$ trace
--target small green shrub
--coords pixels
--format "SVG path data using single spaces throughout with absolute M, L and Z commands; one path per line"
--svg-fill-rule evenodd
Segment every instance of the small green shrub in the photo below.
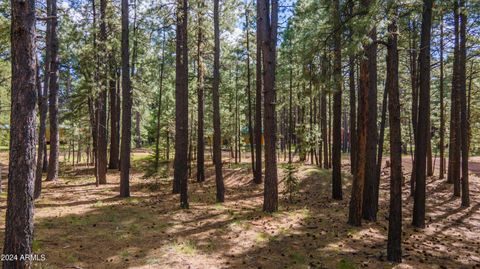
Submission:
M 285 194 L 288 195 L 289 202 L 292 202 L 294 197 L 298 191 L 298 186 L 299 184 L 298 179 L 295 175 L 297 171 L 297 170 L 294 165 L 290 164 L 288 164 L 285 168 L 285 174 L 284 178 L 285 184 Z

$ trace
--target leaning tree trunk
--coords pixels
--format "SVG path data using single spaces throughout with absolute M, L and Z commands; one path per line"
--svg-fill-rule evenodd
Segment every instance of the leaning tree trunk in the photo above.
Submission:
M 10 139 L 8 189 L 4 244 L 3 255 L 31 255 L 33 251 L 32 245 L 33 239 L 34 200 L 33 202 L 35 171 L 36 129 L 36 113 L 35 108 L 37 100 L 35 63 L 36 53 L 35 40 L 36 36 L 35 23 L 35 0 L 29 0 L 24 1 L 11 1 L 11 60 L 12 64 L 11 97 Z M 19 258 L 11 261 L 3 260 L 3 268 L 7 269 L 14 268 L 31 268 L 32 260 Z
M 432 14 L 432 10 L 433 0 L 424 0 L 422 19 L 421 37 L 419 59 L 419 80 L 420 84 L 419 91 L 419 104 L 418 113 L 423 117 L 429 119 L 430 115 L 430 49 Z M 417 127 L 417 135 L 415 151 L 415 176 L 416 180 L 415 184 L 414 205 L 412 224 L 416 227 L 421 228 L 425 228 L 425 209 L 426 175 L 426 150 L 427 139 L 429 138 L 428 129 L 428 124 L 418 122 Z
M 264 198 L 263 210 L 266 212 L 274 212 L 278 210 L 278 183 L 277 170 L 276 147 L 276 127 L 275 104 L 276 97 L 275 84 L 276 54 L 277 33 L 278 19 L 278 0 L 271 0 L 271 7 L 268 0 L 261 0 L 261 7 L 260 20 L 262 23 L 260 27 L 261 31 L 262 41 L 263 66 L 264 68 L 263 76 L 264 86 L 264 120 L 265 128 L 264 132 L 265 144 L 265 175 Z
M 120 168 L 121 171 L 120 176 L 120 197 L 130 197 L 129 179 L 130 163 L 131 139 L 131 124 L 132 108 L 131 85 L 129 69 L 129 21 L 128 16 L 129 13 L 128 0 L 122 0 L 122 21 L 121 48 L 122 70 L 122 124 Z
M 388 27 L 389 33 L 388 37 L 387 60 L 387 69 L 386 88 L 388 89 L 385 93 L 388 97 L 389 122 L 390 132 L 390 196 L 389 219 L 387 251 L 387 257 L 389 261 L 396 262 L 401 262 L 402 258 L 401 242 L 402 234 L 402 177 L 401 122 L 399 92 L 398 61 L 398 56 L 397 41 L 398 31 L 396 22 L 398 14 L 395 8 L 391 22 Z
M 220 42 L 219 19 L 219 0 L 214 0 L 214 61 L 212 97 L 213 109 L 213 123 L 214 127 L 213 148 L 213 157 L 215 168 L 216 194 L 216 202 L 224 202 L 224 186 L 222 170 L 221 144 L 220 111 L 219 101 L 220 67 Z
M 176 67 L 175 114 L 176 118 L 175 123 L 175 148 L 174 171 L 174 184 L 173 193 L 180 193 L 180 208 L 189 208 L 188 199 L 187 187 L 188 165 L 188 92 L 188 59 L 187 36 L 187 22 L 188 0 L 177 0 L 177 18 L 176 41 Z
M 51 49 L 49 86 L 49 101 L 50 135 L 50 148 L 49 163 L 46 181 L 54 181 L 58 179 L 59 159 L 59 140 L 58 117 L 58 92 L 59 88 L 58 81 L 58 67 L 59 63 L 58 58 L 58 52 L 59 48 L 57 32 L 58 19 L 57 18 L 57 0 L 49 0 L 51 3 L 51 13 L 52 21 L 50 30 L 51 32 Z
M 341 127 L 342 87 L 341 52 L 341 32 L 335 30 L 341 28 L 340 7 L 340 0 L 336 0 L 334 3 L 334 21 L 333 26 L 335 34 L 334 37 L 334 66 L 333 64 L 334 92 L 333 117 L 333 134 L 332 157 L 332 162 L 333 166 L 332 173 L 332 198 L 338 200 L 342 200 L 342 189 L 341 166 Z

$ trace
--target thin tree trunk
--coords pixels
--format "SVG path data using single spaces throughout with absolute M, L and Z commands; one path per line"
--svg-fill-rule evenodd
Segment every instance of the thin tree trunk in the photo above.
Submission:
M 35 0 L 30 0 L 24 1 L 11 1 L 11 8 L 11 65 L 12 69 L 11 90 L 10 144 L 9 159 L 8 190 L 3 254 L 7 257 L 11 255 L 18 257 L 22 255 L 31 255 L 33 251 L 32 247 L 34 231 L 33 223 L 34 219 L 34 203 L 33 199 L 34 191 L 35 168 L 36 132 L 36 113 L 35 109 L 37 100 L 36 77 L 35 67 L 36 51 L 35 40 L 36 36 L 35 23 Z M 14 268 L 31 268 L 32 260 L 19 258 L 15 260 L 2 260 L 3 268 L 7 269 Z
M 45 136 L 46 132 L 46 122 L 47 118 L 48 104 L 47 100 L 48 92 L 47 94 L 48 87 L 42 90 L 40 78 L 40 68 L 38 58 L 36 60 L 36 84 L 38 97 L 39 119 L 40 127 L 39 125 L 38 142 L 38 146 L 36 168 L 34 190 L 34 199 L 38 199 L 40 197 L 42 188 L 42 171 L 44 158 L 43 154 L 46 146 L 46 140 Z M 0 182 L 0 193 L 1 191 L 1 180 Z M 1 178 L 1 172 L 0 175 Z
M 163 32 L 162 49 L 162 59 L 160 67 L 160 77 L 158 99 L 156 118 L 156 138 L 155 143 L 156 141 L 155 148 L 155 171 L 157 172 L 159 167 L 160 149 L 160 137 L 161 129 L 160 120 L 162 108 L 163 85 L 164 76 L 165 54 L 166 33 L 165 29 Z
M 219 97 L 220 71 L 220 48 L 219 10 L 219 0 L 214 0 L 214 58 L 213 81 L 212 97 L 213 111 L 213 123 L 214 127 L 213 142 L 213 158 L 215 166 L 216 195 L 216 202 L 224 202 L 225 189 L 224 186 L 222 170 L 221 141 L 221 130 Z
M 97 140 L 97 172 L 99 184 L 106 184 L 107 160 L 107 111 L 106 107 L 107 101 L 107 68 L 101 61 L 97 61 L 100 65 L 98 68 L 100 75 L 99 79 L 100 85 L 100 92 L 97 101 L 97 133 L 98 131 Z M 100 45 L 100 52 L 102 57 L 107 54 L 107 50 L 105 42 L 107 41 L 106 26 L 106 19 L 105 15 L 106 9 L 106 0 L 100 0 L 100 33 L 99 37 Z
M 433 0 L 424 0 L 422 19 L 421 37 L 419 59 L 419 76 L 420 80 L 419 95 L 419 108 L 418 113 L 423 117 L 429 119 L 430 115 L 430 47 L 432 15 L 432 10 Z M 416 180 L 415 184 L 414 205 L 412 224 L 416 227 L 421 228 L 425 228 L 425 205 L 426 183 L 426 144 L 429 137 L 428 132 L 428 124 L 417 124 L 417 135 L 415 151 L 415 176 Z
M 383 153 L 384 141 L 384 137 L 386 121 L 387 108 L 388 98 L 388 92 L 387 83 L 389 82 L 385 82 L 385 87 L 383 99 L 382 103 L 382 107 L 380 129 L 379 139 L 378 146 L 377 165 L 376 170 L 376 180 L 377 184 L 379 184 L 381 177 L 382 163 Z M 378 197 L 379 193 L 379 187 L 377 187 L 376 190 L 376 197 Z
M 198 58 L 197 62 L 198 66 L 197 75 L 197 96 L 198 102 L 197 115 L 198 127 L 197 131 L 197 181 L 201 182 L 205 181 L 204 162 L 204 147 L 205 149 L 204 140 L 204 79 L 205 67 L 203 61 L 203 51 L 204 43 L 203 36 L 203 10 L 205 7 L 204 2 L 201 0 L 198 3 L 198 7 L 199 11 L 198 16 L 197 56 Z
M 444 156 L 445 146 L 445 117 L 444 112 L 445 108 L 444 101 L 444 63 L 443 59 L 444 43 L 443 35 L 444 37 L 443 20 L 443 14 L 441 14 L 440 19 L 440 77 L 440 85 L 439 89 L 440 95 L 440 128 L 439 132 L 440 136 L 440 142 L 439 140 L 440 146 L 440 173 L 439 178 L 442 179 L 444 178 L 445 170 L 445 160 Z
M 293 80 L 293 74 L 292 67 L 290 67 L 289 82 L 289 120 L 288 129 L 289 127 L 288 134 L 288 163 L 292 164 L 292 146 L 294 129 L 293 120 L 293 113 L 292 109 L 293 97 L 293 84 L 292 86 Z
M 250 54 L 249 21 L 249 9 L 247 5 L 245 10 L 246 30 L 246 52 L 247 84 L 246 90 L 247 92 L 248 112 L 247 117 L 248 115 L 248 127 L 249 141 L 250 149 L 251 167 L 254 178 L 255 176 L 255 160 L 253 132 L 252 113 L 251 87 L 251 81 L 250 58 Z
M 341 42 L 341 32 L 335 30 L 341 28 L 340 7 L 340 0 L 334 0 L 334 13 L 333 17 L 334 21 L 333 25 L 335 33 L 334 38 L 334 61 L 333 70 L 334 88 L 333 121 L 333 137 L 332 160 L 333 167 L 332 172 L 332 198 L 338 200 L 342 200 L 342 189 L 341 166 L 341 125 L 342 103 L 342 89 Z
M 122 26 L 121 43 L 122 75 L 122 121 L 121 150 L 120 171 L 121 169 L 120 178 L 120 197 L 129 197 L 130 195 L 129 181 L 131 142 L 131 120 L 132 108 L 131 85 L 129 69 L 129 11 L 128 0 L 122 0 Z
M 261 6 L 259 1 L 257 1 L 256 10 L 257 19 L 256 23 L 257 27 L 256 36 L 256 89 L 255 114 L 255 125 L 254 129 L 255 135 L 255 155 L 256 159 L 255 162 L 254 181 L 257 185 L 262 183 L 262 132 L 263 134 L 262 125 L 262 92 L 263 88 L 262 81 L 262 32 L 260 28 L 263 22 L 262 21 L 263 18 L 260 16 L 261 10 Z
M 356 160 L 357 142 L 356 119 L 356 96 L 355 73 L 355 61 L 354 57 L 350 56 L 349 63 L 349 72 L 350 106 L 350 151 L 351 173 L 354 176 L 356 172 Z
M 120 109 L 117 105 L 119 97 L 117 94 L 116 83 L 116 64 L 114 59 L 114 55 L 110 55 L 110 79 L 109 83 L 110 105 L 110 144 L 109 169 L 118 169 L 119 165 L 119 125 L 118 110 Z
M 59 159 L 59 140 L 58 117 L 58 91 L 59 87 L 58 82 L 58 67 L 59 63 L 58 58 L 58 52 L 59 48 L 57 32 L 58 21 L 57 18 L 57 4 L 56 0 L 51 0 L 51 17 L 53 17 L 50 30 L 51 32 L 51 51 L 49 72 L 50 70 L 49 79 L 49 103 L 50 137 L 50 148 L 49 163 L 46 181 L 54 181 L 58 179 Z
M 466 37 L 467 14 L 465 8 L 465 0 L 460 0 L 460 49 L 459 84 L 459 95 L 461 111 L 460 130 L 461 128 L 461 169 L 462 173 L 461 182 L 461 188 L 462 192 L 461 201 L 461 207 L 470 207 L 469 186 L 469 171 L 468 167 L 469 151 L 469 120 L 467 114 L 467 99 L 466 76 Z

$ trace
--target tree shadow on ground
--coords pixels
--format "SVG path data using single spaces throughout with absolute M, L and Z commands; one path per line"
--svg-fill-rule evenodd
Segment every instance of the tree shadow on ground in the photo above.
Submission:
M 280 196 L 280 211 L 273 214 L 266 214 L 261 211 L 263 190 L 261 185 L 251 184 L 251 176 L 246 168 L 225 166 L 226 200 L 225 204 L 216 204 L 213 166 L 206 166 L 207 181 L 199 184 L 189 181 L 190 210 L 179 210 L 179 196 L 171 194 L 171 179 L 144 179 L 140 173 L 132 175 L 132 197 L 125 199 L 118 198 L 118 178 L 109 172 L 109 185 L 96 187 L 81 180 L 70 179 L 68 184 L 46 185 L 45 195 L 38 203 L 38 212 L 35 225 L 35 252 L 47 254 L 47 262 L 36 267 L 61 268 L 74 266 L 84 268 L 287 268 L 391 268 L 397 265 L 386 262 L 386 245 L 388 206 L 388 176 L 382 177 L 378 223 L 366 223 L 361 227 L 353 227 L 346 224 L 351 183 L 351 177 L 344 173 L 344 201 L 335 201 L 330 198 L 331 171 L 319 169 L 313 166 L 302 166 L 298 166 L 299 190 L 291 203 L 287 202 L 285 194 Z M 415 230 L 410 225 L 412 201 L 407 194 L 409 186 L 404 186 L 404 230 L 403 234 L 404 264 L 416 268 L 435 268 L 441 266 L 448 268 L 472 267 L 480 262 L 480 239 L 472 229 L 480 221 L 478 203 L 467 209 L 455 211 L 458 200 L 449 200 L 450 185 L 443 187 L 437 186 L 440 181 L 432 181 L 429 186 L 428 211 L 428 227 L 424 230 Z M 472 201 L 478 201 L 478 178 L 472 178 Z M 455 212 L 450 216 L 441 216 L 446 212 Z

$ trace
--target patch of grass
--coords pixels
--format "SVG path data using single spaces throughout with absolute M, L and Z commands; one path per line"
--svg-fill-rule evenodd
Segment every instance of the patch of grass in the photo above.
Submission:
M 98 201 L 94 203 L 93 206 L 95 208 L 99 208 L 104 206 L 104 203 L 102 201 Z
M 187 240 L 187 241 L 178 242 L 178 241 L 174 243 L 173 247 L 176 252 L 182 253 L 188 255 L 193 255 L 197 253 L 197 246 L 195 242 L 191 240 Z
M 262 232 L 260 232 L 256 234 L 255 241 L 260 243 L 263 242 L 269 241 L 271 237 L 268 233 Z
M 125 249 L 123 250 L 119 253 L 119 256 L 123 258 L 127 258 L 131 255 L 128 250 Z
M 357 268 L 355 264 L 351 261 L 343 259 L 341 260 L 340 261 L 337 266 L 337 269 L 355 269 Z
M 82 217 L 84 216 L 71 216 L 68 218 L 68 222 L 70 225 L 77 226 L 84 226 L 89 225 L 92 223 L 92 219 L 88 216 Z M 51 222 L 52 226 L 50 227 L 53 227 L 53 222 L 52 224 Z
M 36 253 L 40 252 L 42 245 L 41 241 L 37 240 L 33 240 L 32 245 L 32 249 L 34 253 Z
M 306 260 L 305 256 L 302 254 L 298 252 L 294 251 L 289 256 L 292 261 L 297 264 L 305 264 Z
M 226 166 L 231 169 L 239 169 L 237 168 L 247 169 L 251 167 L 251 163 L 228 163 Z
M 331 177 L 331 170 L 325 169 L 323 169 L 311 167 L 305 170 L 305 174 L 309 177 L 330 178 L 328 177 Z
M 72 253 L 68 254 L 66 258 L 65 257 L 65 261 L 68 263 L 66 264 L 74 264 L 78 262 L 79 260 L 79 258 Z
M 125 201 L 126 203 L 135 205 L 141 202 L 140 201 L 138 198 L 133 197 L 129 197 L 125 199 Z
M 146 262 L 147 265 L 156 265 L 160 263 L 160 260 L 156 258 L 149 258 L 151 259 L 147 259 Z
M 293 217 L 291 218 L 298 217 L 304 219 L 306 219 L 310 217 L 310 210 L 307 208 L 305 207 L 300 209 L 292 211 L 288 211 L 288 213 L 289 217 Z
M 215 209 L 220 210 L 226 209 L 225 208 L 225 207 L 223 203 L 215 203 L 215 206 L 214 204 Z

